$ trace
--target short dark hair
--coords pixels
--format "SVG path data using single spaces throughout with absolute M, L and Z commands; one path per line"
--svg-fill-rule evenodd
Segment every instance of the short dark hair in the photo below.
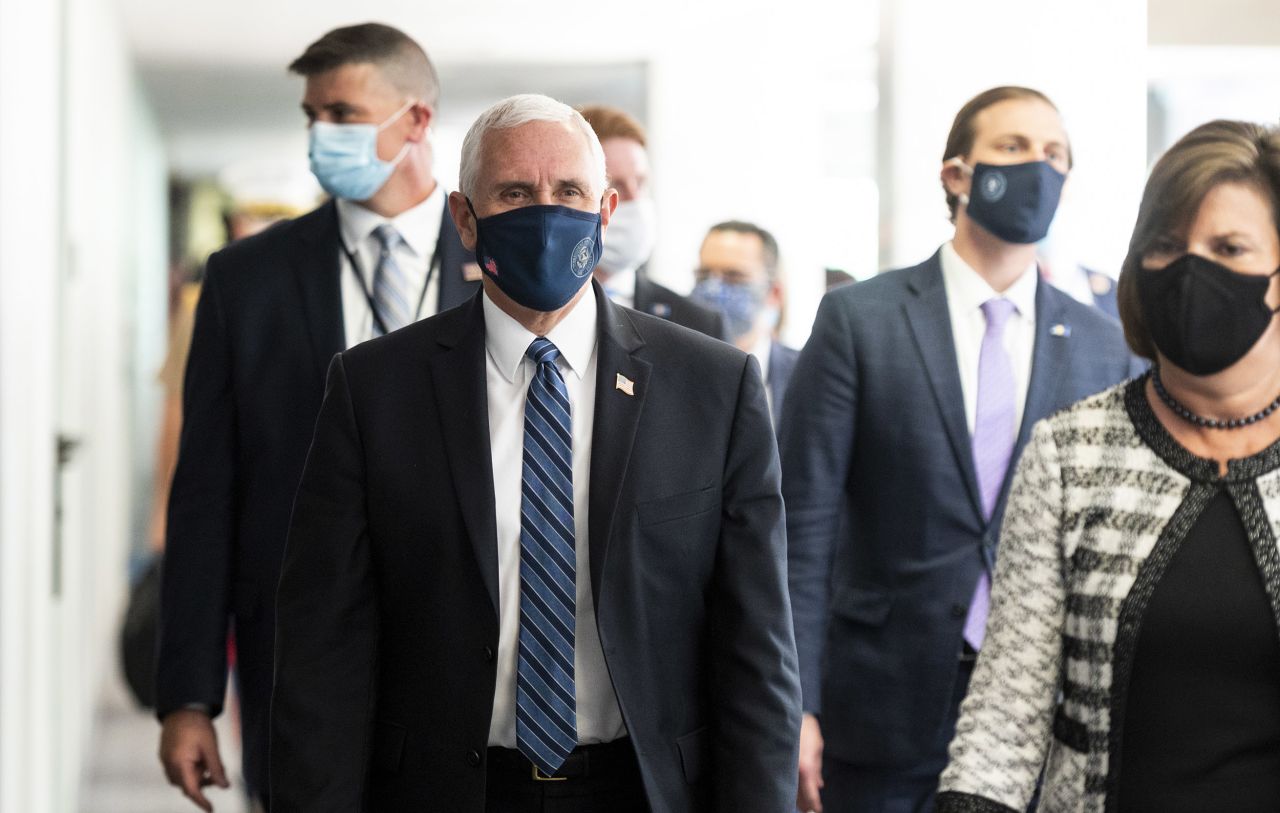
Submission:
M 622 138 L 636 141 L 643 147 L 647 148 L 646 132 L 640 122 L 624 110 L 616 107 L 596 104 L 583 106 L 577 109 L 592 128 L 601 142 L 611 138 Z
M 396 89 L 434 109 L 439 99 L 439 82 L 435 68 L 420 45 L 402 31 L 388 25 L 373 22 L 333 29 L 314 42 L 287 67 L 290 72 L 306 77 L 315 76 L 349 64 L 368 63 L 376 65 L 385 77 Z
M 1134 353 L 1150 360 L 1156 359 L 1156 349 L 1144 321 L 1136 276 L 1141 272 L 1142 259 L 1163 236 L 1190 227 L 1207 193 L 1222 183 L 1242 183 L 1255 188 L 1271 205 L 1273 218 L 1280 234 L 1280 128 L 1239 121 L 1217 120 L 1196 127 L 1176 142 L 1154 165 L 1146 184 L 1128 251 L 1121 268 L 1117 289 L 1117 304 L 1127 343 Z
M 777 241 L 769 231 L 753 223 L 739 220 L 730 220 L 715 224 L 708 231 L 708 235 L 719 232 L 728 232 L 753 235 L 760 239 L 762 245 L 766 272 L 770 282 L 777 281 L 780 261 L 780 256 Z
M 956 116 L 948 136 L 943 156 L 943 162 L 968 154 L 973 148 L 976 136 L 975 120 L 981 112 L 1001 102 L 1019 99 L 1030 99 L 1042 101 L 1056 111 L 1057 107 L 1046 95 L 1035 89 L 1018 86 L 999 86 L 982 92 L 965 103 Z M 952 194 L 942 182 L 950 217 L 954 221 L 959 201 L 956 195 Z M 1068 143 L 1068 167 L 1073 164 L 1072 154 Z

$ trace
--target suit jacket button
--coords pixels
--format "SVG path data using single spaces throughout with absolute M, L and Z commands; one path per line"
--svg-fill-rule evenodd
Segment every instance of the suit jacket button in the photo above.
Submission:
M 484 649 L 484 656 L 486 661 L 492 661 L 494 658 L 494 652 L 492 648 L 487 645 Z
M 952 604 L 950 612 L 953 618 L 964 618 L 967 614 L 968 608 L 961 604 Z
M 467 760 L 468 764 L 474 767 L 478 767 L 481 763 L 481 757 L 478 751 L 474 750 L 470 750 L 467 754 Z

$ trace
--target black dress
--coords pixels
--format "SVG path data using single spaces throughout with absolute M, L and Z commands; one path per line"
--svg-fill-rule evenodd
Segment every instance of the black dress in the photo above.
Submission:
M 1243 813 L 1280 812 L 1280 633 L 1256 558 L 1236 506 L 1225 490 L 1218 493 L 1189 530 L 1157 584 L 1143 616 L 1128 689 L 1119 776 L 1119 812 L 1124 813 L 1172 813 L 1212 811 Z

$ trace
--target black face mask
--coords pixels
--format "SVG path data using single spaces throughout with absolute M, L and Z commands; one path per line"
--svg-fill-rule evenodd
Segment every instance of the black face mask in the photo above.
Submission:
M 1264 301 L 1271 280 L 1280 270 L 1266 276 L 1236 272 L 1200 255 L 1186 254 L 1162 269 L 1138 269 L 1137 286 L 1144 321 L 1156 348 L 1174 365 L 1194 375 L 1211 375 L 1230 367 L 1246 355 L 1267 329 L 1275 313 Z

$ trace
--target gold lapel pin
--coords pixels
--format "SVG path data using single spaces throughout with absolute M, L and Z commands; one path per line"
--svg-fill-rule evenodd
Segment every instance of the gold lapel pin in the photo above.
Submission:
M 1069 337 L 1071 332 L 1070 326 L 1060 323 L 1058 323 L 1051 326 L 1050 331 L 1051 335 L 1058 337 Z
M 630 379 L 620 373 L 616 374 L 615 388 L 630 396 L 634 396 L 634 382 Z

